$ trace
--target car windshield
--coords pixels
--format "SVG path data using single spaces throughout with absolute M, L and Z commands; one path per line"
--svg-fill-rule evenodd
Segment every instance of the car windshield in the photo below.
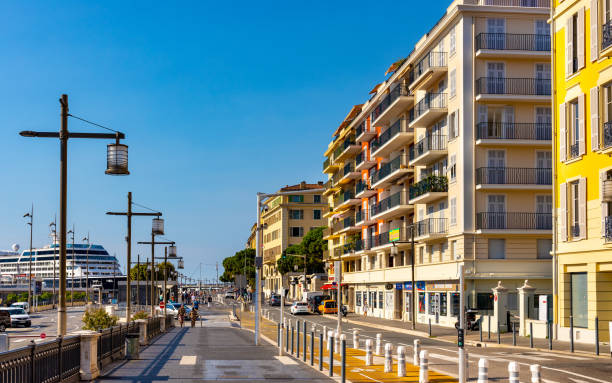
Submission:
M 25 310 L 21 308 L 12 308 L 8 310 L 10 315 L 22 315 L 26 314 Z

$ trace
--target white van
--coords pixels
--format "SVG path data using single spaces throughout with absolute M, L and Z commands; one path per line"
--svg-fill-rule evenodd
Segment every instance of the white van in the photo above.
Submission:
M 312 292 L 305 292 L 302 297 L 304 302 L 308 302 L 308 300 L 316 296 L 322 296 L 324 295 L 323 292 L 318 291 L 314 291 Z
M 16 302 L 12 304 L 11 305 L 10 307 L 18 308 L 22 308 L 23 309 L 27 312 L 29 310 L 29 306 L 28 302 Z

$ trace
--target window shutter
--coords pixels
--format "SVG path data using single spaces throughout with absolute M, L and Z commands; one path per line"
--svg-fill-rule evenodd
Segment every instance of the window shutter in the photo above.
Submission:
M 599 176 L 599 198 L 601 206 L 601 236 L 605 238 L 605 221 L 608 211 L 608 203 L 604 202 L 603 195 L 604 181 L 606 178 L 606 171 L 600 171 Z
M 566 145 L 567 141 L 566 116 L 566 103 L 561 103 L 559 106 L 559 129 L 560 133 L 558 138 L 559 140 L 559 155 L 560 161 L 566 161 L 567 155 Z
M 559 191 L 560 207 L 558 221 L 560 225 L 560 229 L 561 241 L 567 241 L 568 234 L 567 229 L 567 183 L 561 183 Z
M 585 136 L 585 117 L 586 113 L 585 102 L 585 95 L 581 94 L 578 98 L 579 120 L 579 155 L 583 155 L 586 153 Z
M 590 17 L 590 57 L 591 61 L 597 61 L 599 53 L 598 44 L 598 28 L 599 24 L 598 13 L 598 4 L 599 0 L 591 0 Z
M 581 69 L 585 67 L 585 7 L 581 7 L 578 12 L 577 24 L 577 51 L 578 69 Z
M 572 28 L 573 24 L 573 17 L 568 17 L 566 21 L 565 36 L 566 48 L 565 53 L 566 73 L 566 77 L 570 76 L 573 72 L 572 70 L 573 64 L 572 66 L 573 38 Z
M 578 211 L 579 216 L 580 238 L 585 239 L 587 238 L 587 234 L 586 229 L 587 229 L 586 220 L 587 206 L 586 183 L 586 178 L 580 178 L 578 186 L 579 190 L 579 213 Z
M 590 92 L 590 96 L 591 128 L 591 150 L 596 152 L 599 148 L 599 132 L 600 128 L 599 123 L 599 97 L 598 86 L 591 88 Z

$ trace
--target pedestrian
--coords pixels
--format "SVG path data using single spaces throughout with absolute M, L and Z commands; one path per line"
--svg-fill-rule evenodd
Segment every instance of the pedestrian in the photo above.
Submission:
M 192 328 L 195 327 L 195 324 L 198 317 L 198 313 L 196 309 L 194 309 L 196 308 L 192 309 L 190 314 L 191 320 L 191 326 Z
M 181 327 L 183 327 L 184 319 L 185 313 L 186 315 L 186 309 L 185 311 L 184 305 L 181 305 L 178 311 L 178 315 L 180 326 Z
M 368 307 L 367 301 L 368 300 L 364 299 L 363 310 L 363 316 L 366 317 L 367 317 Z

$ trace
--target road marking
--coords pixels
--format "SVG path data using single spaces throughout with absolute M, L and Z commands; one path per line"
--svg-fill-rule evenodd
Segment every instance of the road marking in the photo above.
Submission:
M 498 352 L 495 354 L 499 355 L 512 358 L 512 357 L 516 358 L 520 358 L 532 360 L 534 359 L 534 355 L 530 355 L 516 354 L 505 352 Z M 551 361 L 552 359 L 539 356 L 537 357 L 538 361 Z M 549 356 L 551 355 L 547 355 L 545 356 Z
M 280 361 L 283 365 L 297 365 L 297 362 L 291 358 L 286 356 L 275 356 L 276 359 Z
M 19 339 L 12 341 L 15 343 L 22 342 L 26 341 L 26 339 Z
M 541 379 L 542 383 L 558 383 L 560 382 L 545 379 Z
M 440 354 L 432 353 L 431 353 L 428 355 L 432 358 L 440 359 L 452 362 L 457 362 L 457 358 Z
M 179 364 L 182 365 L 195 365 L 197 357 L 195 356 L 182 356 L 182 357 Z

